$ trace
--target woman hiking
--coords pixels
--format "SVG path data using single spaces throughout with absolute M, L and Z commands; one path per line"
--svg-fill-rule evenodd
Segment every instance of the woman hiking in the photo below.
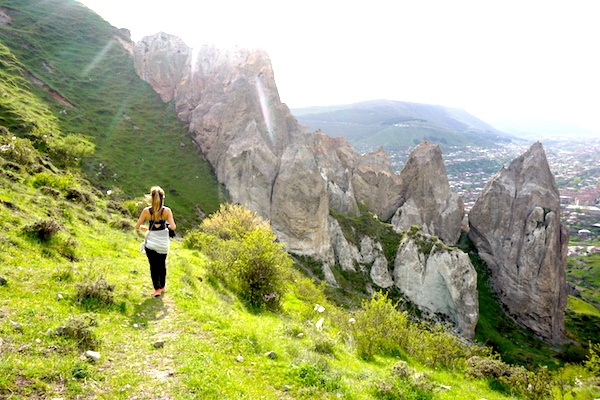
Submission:
M 158 186 L 153 186 L 150 191 L 151 206 L 143 209 L 135 226 L 135 229 L 140 229 L 146 233 L 146 239 L 144 243 L 145 252 L 149 262 L 154 291 L 150 296 L 159 298 L 165 289 L 166 277 L 166 259 L 168 252 L 170 243 L 169 229 L 175 230 L 176 226 L 171 209 L 164 206 L 165 192 Z M 148 227 L 142 225 L 146 220 L 150 221 Z

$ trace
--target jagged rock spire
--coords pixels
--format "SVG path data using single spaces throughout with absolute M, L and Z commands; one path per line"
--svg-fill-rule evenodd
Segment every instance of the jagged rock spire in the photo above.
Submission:
M 469 235 L 475 244 L 482 258 L 490 268 L 492 283 L 508 312 L 517 322 L 530 329 L 542 339 L 552 342 L 560 342 L 564 334 L 564 313 L 567 297 L 567 288 L 564 268 L 569 235 L 560 222 L 560 204 L 559 193 L 548 164 L 543 146 L 539 142 L 532 145 L 530 149 L 494 175 L 488 183 L 469 214 L 470 231 Z

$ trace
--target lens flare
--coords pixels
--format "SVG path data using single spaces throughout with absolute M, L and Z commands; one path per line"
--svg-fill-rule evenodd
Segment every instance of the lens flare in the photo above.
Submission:
M 255 80 L 255 85 L 257 89 L 258 96 L 263 118 L 271 141 L 274 141 L 273 133 L 271 124 L 269 108 L 267 103 L 267 99 L 265 95 L 262 83 L 258 75 Z
M 115 42 L 109 41 L 103 48 L 94 58 L 84 69 L 82 72 L 82 76 L 85 76 L 89 74 L 89 73 L 96 65 L 105 55 L 107 53 L 114 43 Z

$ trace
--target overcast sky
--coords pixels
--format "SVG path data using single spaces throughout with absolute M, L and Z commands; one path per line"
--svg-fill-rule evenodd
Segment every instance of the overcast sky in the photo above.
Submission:
M 79 0 L 116 27 L 130 29 L 134 41 L 160 31 L 180 36 L 191 48 L 207 42 L 224 48 L 234 46 L 263 49 L 270 55 L 281 100 L 291 108 L 318 105 L 344 104 L 375 99 L 387 99 L 459 107 L 501 129 L 530 129 L 544 127 L 549 130 L 565 125 L 600 132 L 600 2 L 596 0 L 500 0 L 365 0 L 361 1 L 339 0 L 199 0 Z

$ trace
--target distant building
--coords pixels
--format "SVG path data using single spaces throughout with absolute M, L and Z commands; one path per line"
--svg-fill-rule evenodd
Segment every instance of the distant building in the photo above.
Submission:
M 578 235 L 580 239 L 588 239 L 591 237 L 592 233 L 591 231 L 586 229 L 583 229 L 578 231 Z

